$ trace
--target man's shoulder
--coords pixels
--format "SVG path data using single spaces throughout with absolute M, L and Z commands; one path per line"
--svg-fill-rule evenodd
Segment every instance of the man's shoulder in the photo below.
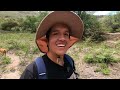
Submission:
M 31 62 L 26 68 L 28 69 L 26 70 L 33 71 L 33 69 L 36 65 L 34 60 L 33 62 Z

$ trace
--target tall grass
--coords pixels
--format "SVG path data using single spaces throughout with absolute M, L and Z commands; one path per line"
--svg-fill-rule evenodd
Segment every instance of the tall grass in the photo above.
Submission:
M 24 69 L 25 69 L 27 65 L 33 61 L 34 61 L 35 58 L 44 54 L 40 53 L 39 49 L 38 49 L 36 44 L 35 41 L 35 33 L 21 33 L 11 32 L 13 33 L 9 32 L 8 33 L 6 32 L 4 33 L 0 33 L 0 48 L 6 48 L 8 52 L 7 51 L 7 55 L 8 53 L 10 54 L 12 53 L 18 56 L 19 56 L 20 64 L 19 64 L 20 66 L 19 71 L 22 73 Z M 1 64 L 0 69 L 1 67 L 0 71 L 3 72 L 5 71 L 3 70 L 2 70 L 4 66 L 10 63 L 10 58 L 8 58 L 7 56 L 4 58 L 0 58 L 3 60 L 0 60 L 1 61 L 0 64 Z
M 0 42 L 0 48 L 5 48 L 9 51 L 11 51 L 15 53 L 17 55 L 24 58 L 25 59 L 26 58 L 31 59 L 31 56 L 35 54 L 39 54 L 40 53 L 36 45 L 35 40 L 35 33 L 1 33 L 0 36 L 0 40 L 1 44 Z

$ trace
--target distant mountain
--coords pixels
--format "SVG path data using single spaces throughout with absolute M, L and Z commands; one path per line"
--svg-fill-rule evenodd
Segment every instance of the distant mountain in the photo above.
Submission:
M 0 11 L 0 17 L 9 17 L 18 18 L 28 16 L 38 15 L 40 13 L 37 11 Z

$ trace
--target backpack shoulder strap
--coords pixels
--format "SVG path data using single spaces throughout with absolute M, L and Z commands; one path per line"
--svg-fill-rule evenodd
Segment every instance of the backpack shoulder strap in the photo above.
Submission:
M 78 79 L 79 74 L 75 72 L 75 67 L 73 59 L 69 56 L 70 55 L 65 54 L 66 61 L 67 59 L 69 63 L 70 63 L 73 68 L 74 72 L 76 76 L 76 79 Z
M 68 61 L 74 69 L 74 65 L 73 60 L 69 55 L 65 54 L 66 61 L 67 59 Z
M 37 57 L 35 61 L 38 71 L 38 79 L 47 79 L 46 73 L 46 69 L 45 64 L 42 58 L 43 57 L 38 57 L 38 59 Z

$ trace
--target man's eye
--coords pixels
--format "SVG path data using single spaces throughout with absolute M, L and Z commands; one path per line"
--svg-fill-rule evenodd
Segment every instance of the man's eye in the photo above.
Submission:
M 66 32 L 65 36 L 69 36 L 68 32 L 67 34 Z
M 59 33 L 53 33 L 53 35 L 57 35 Z

